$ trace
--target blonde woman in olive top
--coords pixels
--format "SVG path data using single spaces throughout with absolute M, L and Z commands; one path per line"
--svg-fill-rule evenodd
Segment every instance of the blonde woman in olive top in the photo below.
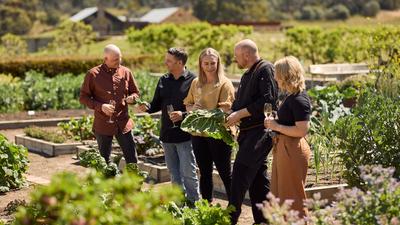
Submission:
M 199 74 L 198 78 L 194 79 L 189 90 L 188 95 L 184 100 L 187 110 L 190 111 L 200 109 L 210 110 L 220 108 L 225 111 L 230 110 L 234 97 L 234 88 L 232 83 L 229 79 L 225 77 L 224 72 L 219 53 L 214 48 L 207 48 L 200 53 L 199 60 Z M 229 199 L 230 195 L 231 175 L 231 162 L 230 164 L 232 149 L 226 144 L 222 140 L 218 140 L 208 137 L 192 135 L 192 141 L 193 149 L 200 172 L 200 190 L 202 197 L 212 203 L 213 184 L 212 180 L 213 164 L 214 163 L 224 184 Z

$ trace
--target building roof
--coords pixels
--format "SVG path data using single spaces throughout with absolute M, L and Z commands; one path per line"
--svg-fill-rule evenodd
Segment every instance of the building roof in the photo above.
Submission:
M 71 17 L 70 18 L 71 21 L 76 22 L 83 20 L 89 17 L 98 12 L 98 7 L 89 7 L 91 8 L 86 8 L 80 11 Z M 125 22 L 122 17 L 118 16 L 116 16 L 112 14 L 106 10 L 104 10 L 105 13 L 113 17 L 122 22 Z
M 70 18 L 73 22 L 77 22 L 82 20 L 92 15 L 98 11 L 98 8 L 96 7 L 89 7 L 91 8 L 86 8 L 80 11 L 71 17 Z
M 172 7 L 168 8 L 162 8 L 154 9 L 150 11 L 142 17 L 139 19 L 144 22 L 155 23 L 159 23 L 161 22 L 173 14 L 177 11 L 178 11 L 179 7 Z

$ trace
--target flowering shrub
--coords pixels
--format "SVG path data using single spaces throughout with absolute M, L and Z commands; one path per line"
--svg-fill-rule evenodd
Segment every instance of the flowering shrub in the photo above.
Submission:
M 268 196 L 270 202 L 264 201 L 262 208 L 264 215 L 270 224 L 294 224 L 298 225 L 307 224 L 362 224 L 368 225 L 375 224 L 400 224 L 400 183 L 399 179 L 393 178 L 394 168 L 384 168 L 381 166 L 364 166 L 360 167 L 362 180 L 365 182 L 366 192 L 360 189 L 355 187 L 351 189 L 342 189 L 336 195 L 336 201 L 329 206 L 327 200 L 320 200 L 320 194 L 315 194 L 313 199 L 308 199 L 305 204 L 309 210 L 308 217 L 300 219 L 297 211 L 290 210 L 291 202 L 292 201 L 288 200 L 282 203 L 270 193 Z

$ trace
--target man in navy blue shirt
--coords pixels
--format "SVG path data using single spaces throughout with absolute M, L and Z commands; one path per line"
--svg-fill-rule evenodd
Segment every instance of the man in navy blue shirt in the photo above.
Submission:
M 193 73 L 187 70 L 185 66 L 188 56 L 184 49 L 178 48 L 169 48 L 165 56 L 165 64 L 169 72 L 164 75 L 160 78 L 155 91 L 153 99 L 150 104 L 143 104 L 139 106 L 140 110 L 145 112 L 152 113 L 162 110 L 161 121 L 161 126 L 160 139 L 163 143 L 166 163 L 171 175 L 172 182 L 181 186 L 185 192 L 187 198 L 192 204 L 200 198 L 198 177 L 197 179 L 195 158 L 191 143 L 191 135 L 181 130 L 179 126 L 186 113 L 186 108 L 182 101 L 186 97 L 192 82 L 195 77 Z M 174 111 L 168 115 L 167 105 L 172 105 Z
M 253 41 L 246 39 L 237 43 L 235 47 L 235 59 L 240 69 L 247 69 L 241 79 L 232 108 L 233 112 L 227 117 L 227 127 L 239 123 L 240 132 L 238 137 L 239 149 L 236 155 L 232 173 L 231 196 L 228 204 L 234 206 L 236 210 L 231 215 L 231 223 L 236 224 L 241 212 L 241 207 L 246 191 L 249 190 L 252 207 L 253 216 L 256 224 L 267 222 L 256 205 L 264 201 L 269 190 L 269 181 L 267 175 L 267 166 L 266 164 L 267 156 L 272 147 L 272 141 L 270 137 L 265 138 L 265 132 L 263 122 L 265 118 L 263 111 L 264 103 L 271 103 L 275 109 L 278 93 L 277 83 L 274 79 L 274 68 L 271 63 L 261 59 L 259 56 L 257 46 Z

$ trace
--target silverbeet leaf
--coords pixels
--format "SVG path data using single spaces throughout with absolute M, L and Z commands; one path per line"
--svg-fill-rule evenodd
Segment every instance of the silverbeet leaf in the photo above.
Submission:
M 227 144 L 233 147 L 235 143 L 233 135 L 227 129 L 224 125 L 225 119 L 225 115 L 223 111 L 219 109 L 215 109 L 213 110 L 196 110 L 188 114 L 181 124 L 181 129 L 187 132 L 194 134 L 198 134 L 203 135 L 216 139 L 221 139 Z

